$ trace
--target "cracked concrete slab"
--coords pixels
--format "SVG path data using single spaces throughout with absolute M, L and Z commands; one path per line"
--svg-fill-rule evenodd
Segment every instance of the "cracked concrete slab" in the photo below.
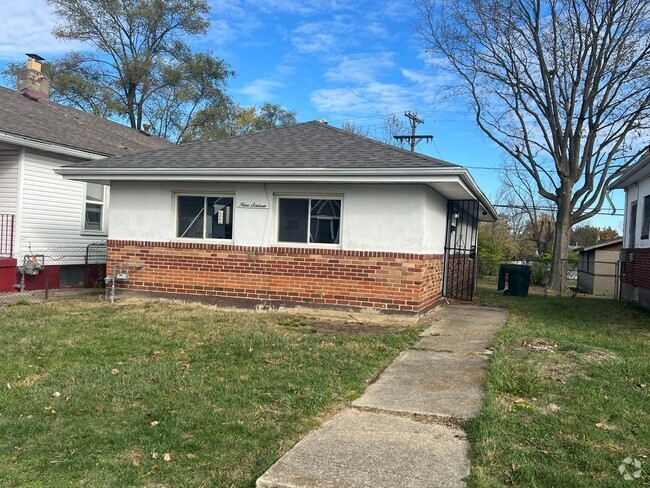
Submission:
M 361 397 L 353 402 L 354 406 L 413 413 L 425 415 L 437 415 L 465 419 L 473 417 L 478 414 L 482 403 L 484 372 L 488 358 L 478 355 L 459 355 L 440 352 L 413 350 L 408 350 L 400 355 L 380 376 L 377 381 L 369 386 Z
M 420 488 L 424 487 L 457 488 L 465 486 L 463 479 L 469 475 L 469 444 L 462 430 L 444 426 L 419 422 L 411 419 L 383 413 L 364 412 L 353 409 L 346 409 L 311 433 L 290 450 L 257 481 L 257 488 Z

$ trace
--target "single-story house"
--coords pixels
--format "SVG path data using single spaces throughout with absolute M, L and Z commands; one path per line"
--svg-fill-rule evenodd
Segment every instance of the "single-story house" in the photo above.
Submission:
M 619 287 L 619 258 L 623 243 L 623 238 L 619 238 L 584 247 L 578 249 L 580 256 L 577 279 L 578 288 L 585 293 L 613 297 L 618 299 Z
M 0 292 L 14 291 L 21 278 L 19 271 L 26 263 L 31 266 L 33 257 L 39 276 L 29 275 L 24 284 L 27 290 L 46 285 L 50 288 L 81 284 L 82 278 L 93 279 L 84 273 L 85 249 L 94 244 L 104 245 L 107 237 L 107 208 L 109 197 L 108 187 L 102 184 L 65 180 L 53 170 L 72 163 L 168 147 L 171 143 L 97 116 L 48 101 L 48 80 L 41 72 L 41 64 L 32 57 L 26 69 L 21 69 L 18 78 L 18 91 L 0 87 Z
M 116 264 L 130 267 L 129 278 L 122 286 L 140 292 L 199 295 L 242 303 L 246 301 L 361 307 L 420 313 L 434 306 L 443 296 L 472 299 L 478 220 L 494 221 L 498 214 L 464 167 L 394 147 L 315 121 L 241 136 L 68 165 L 56 171 L 67 179 L 111 186 L 108 267 Z
M 650 306 L 650 151 L 636 164 L 629 169 L 613 183 L 612 188 L 625 190 L 626 198 L 624 228 L 624 242 L 621 254 L 622 270 L 622 279 L 621 294 L 624 299 L 636 301 L 646 306 Z

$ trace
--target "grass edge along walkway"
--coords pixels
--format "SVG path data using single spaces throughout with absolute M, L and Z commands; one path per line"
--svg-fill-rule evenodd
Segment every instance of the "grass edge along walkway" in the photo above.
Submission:
M 532 487 L 596 487 L 649 486 L 650 476 L 650 311 L 635 304 L 588 297 L 558 297 L 531 295 L 525 298 L 506 297 L 492 289 L 480 288 L 478 297 L 483 305 L 508 306 L 510 313 L 508 324 L 498 333 L 486 380 L 486 394 L 480 415 L 468 423 L 467 428 L 472 447 L 472 469 L 468 484 L 469 488 L 510 485 Z

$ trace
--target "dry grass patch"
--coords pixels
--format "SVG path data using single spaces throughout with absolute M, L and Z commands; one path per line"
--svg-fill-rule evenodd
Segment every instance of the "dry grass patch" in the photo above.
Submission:
M 327 414 L 359 395 L 367 382 L 418 337 L 421 327 L 411 323 L 368 325 L 366 330 L 347 330 L 340 320 L 330 324 L 310 311 L 322 331 L 303 317 L 296 327 L 296 315 L 281 313 L 234 312 L 203 305 L 131 299 L 111 305 L 87 299 L 57 303 L 14 306 L 4 309 L 0 321 L 0 384 L 13 386 L 0 390 L 0 486 L 181 486 L 252 487 L 256 478 Z

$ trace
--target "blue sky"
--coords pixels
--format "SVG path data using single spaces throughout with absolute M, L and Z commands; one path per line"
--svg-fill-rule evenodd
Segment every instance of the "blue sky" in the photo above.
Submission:
M 477 182 L 489 196 L 495 197 L 499 187 L 498 168 L 502 157 L 500 151 L 479 132 L 466 105 L 460 101 L 451 102 L 437 97 L 437 88 L 445 82 L 446 76 L 427 65 L 426 57 L 414 31 L 414 12 L 411 0 L 211 0 L 212 24 L 207 36 L 191 41 L 196 50 L 211 50 L 228 62 L 238 75 L 229 84 L 230 95 L 244 106 L 269 101 L 295 111 L 300 122 L 323 118 L 336 127 L 349 120 L 372 129 L 378 127 L 387 111 L 402 115 L 405 111 L 415 112 L 426 122 L 418 128 L 418 133 L 434 135 L 433 143 L 419 144 L 418 151 L 469 167 Z M 0 38 L 0 69 L 8 61 L 23 60 L 25 52 L 35 52 L 46 58 L 83 46 L 63 43 L 52 38 L 50 31 L 56 20 L 42 0 L 14 1 L 0 0 L 0 6 L 5 13 Z M 599 217 L 589 223 L 600 226 L 610 225 L 622 232 L 622 217 Z M 623 193 L 618 191 L 613 194 L 618 209 L 623 207 Z

